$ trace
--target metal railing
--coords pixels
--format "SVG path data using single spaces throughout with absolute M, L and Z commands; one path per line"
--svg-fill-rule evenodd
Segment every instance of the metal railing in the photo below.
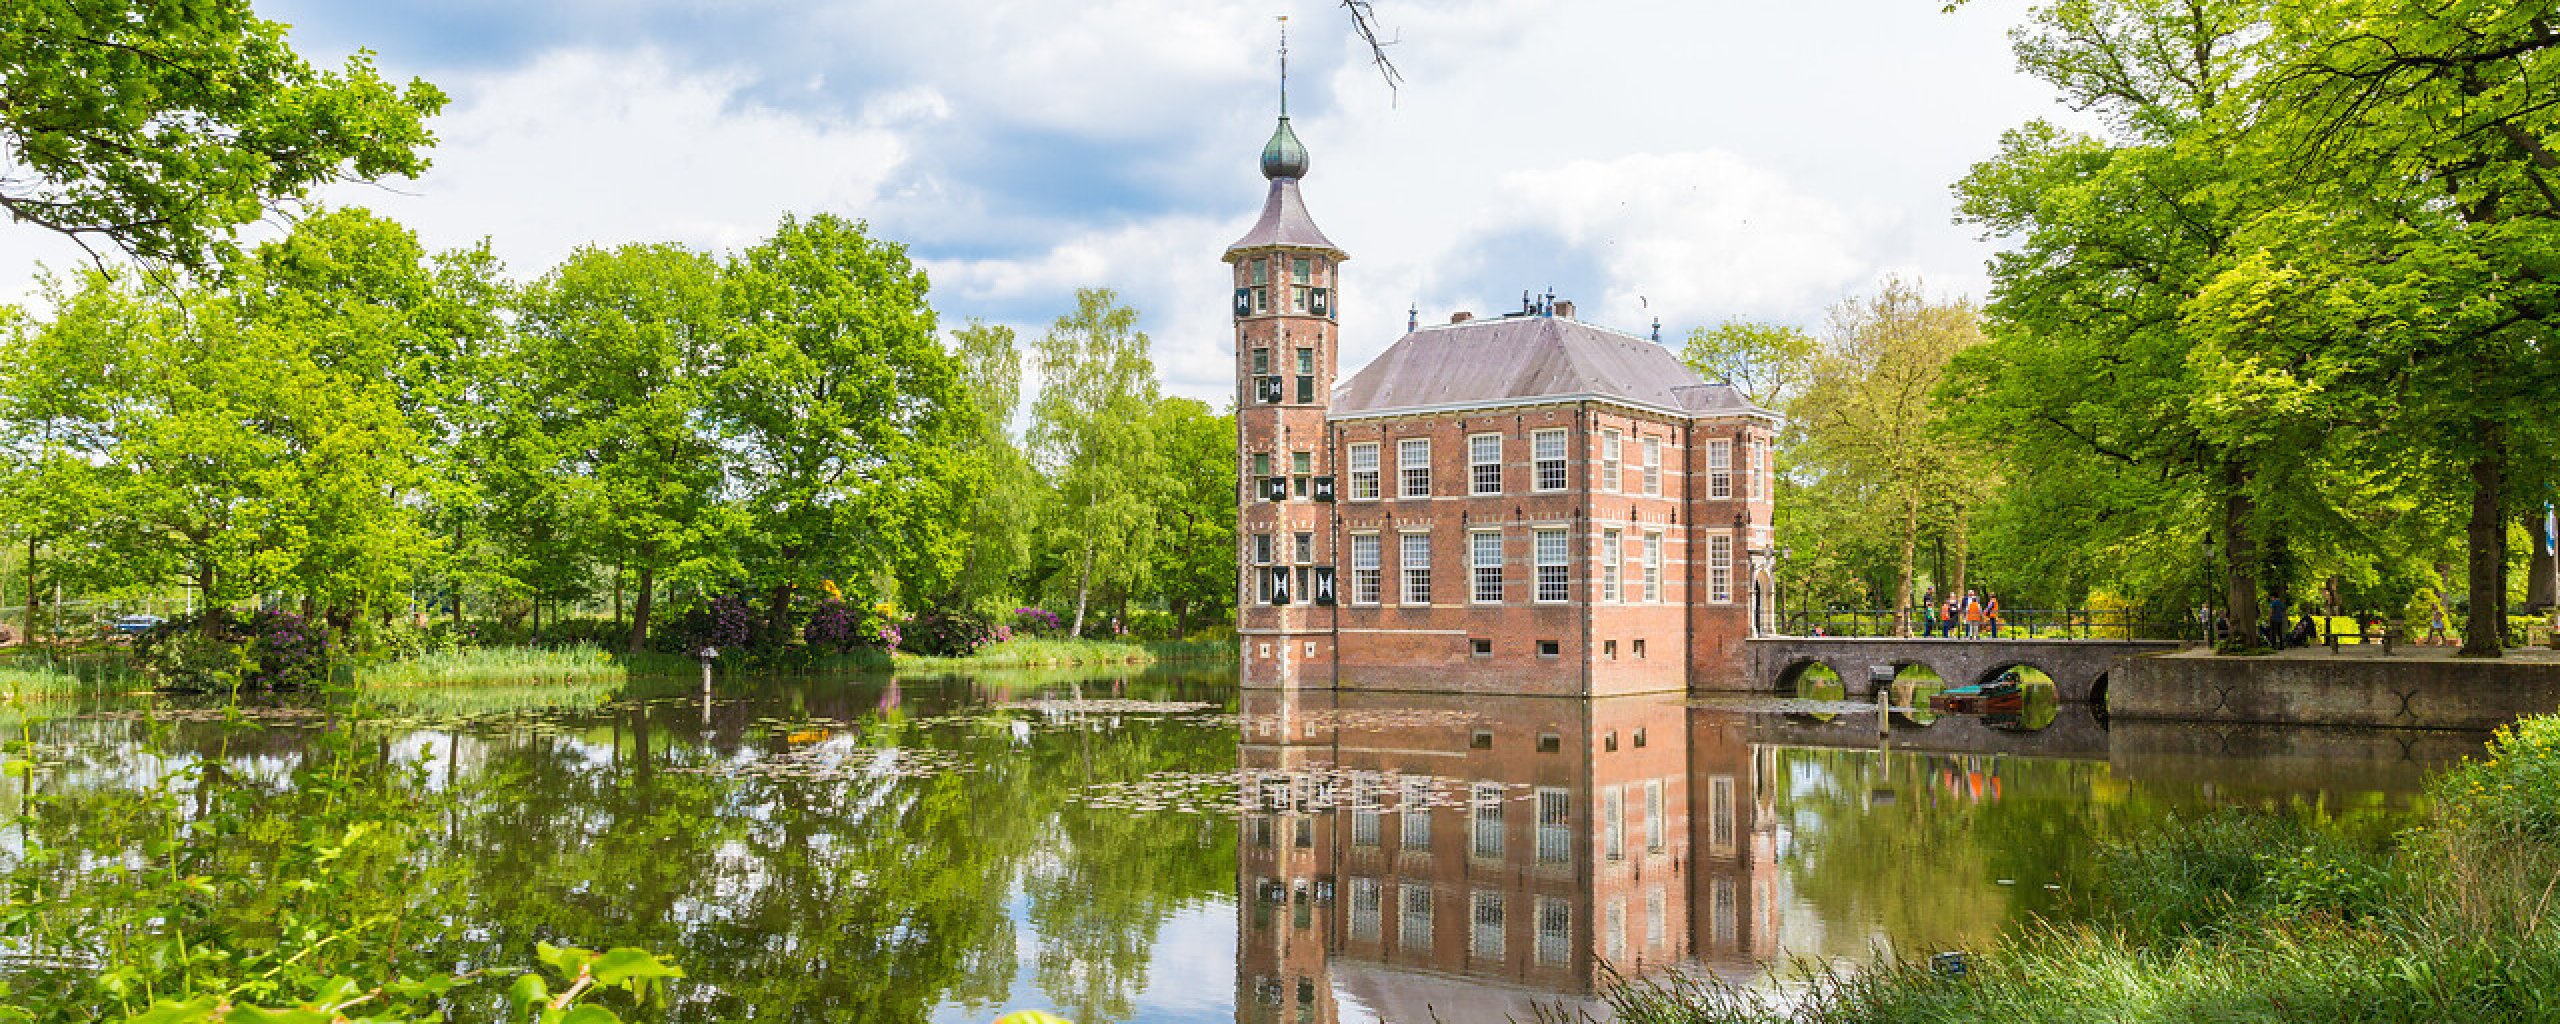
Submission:
M 1928 620 L 1915 613 L 1910 618 L 1911 636 L 2022 640 L 2031 639 L 2147 640 L 2197 642 L 2203 639 L 2203 627 L 2196 621 L 2160 620 L 2129 609 L 2003 609 L 1998 620 L 1975 623 L 1969 634 L 1965 621 Z M 1781 636 L 1889 637 L 1895 635 L 1893 611 L 1884 609 L 1835 609 L 1790 612 L 1780 618 Z

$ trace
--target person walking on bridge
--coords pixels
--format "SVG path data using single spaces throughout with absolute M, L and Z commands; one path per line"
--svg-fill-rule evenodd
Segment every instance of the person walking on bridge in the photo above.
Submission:
M 1941 635 L 1947 638 L 1953 638 L 1956 634 L 1960 617 L 1960 597 L 1952 591 L 1944 598 L 1941 619 Z
M 1926 637 L 1935 637 L 1938 626 L 1938 605 L 1933 586 L 1925 590 L 1919 601 L 1919 610 L 1921 625 L 1921 636 Z
M 1968 588 L 1965 595 L 1962 608 L 1964 627 L 1964 636 L 1968 639 L 1979 639 L 1983 617 L 1983 607 L 1976 592 Z
M 1988 627 L 1989 636 L 1994 639 L 2000 638 L 2001 616 L 2000 602 L 1995 593 L 1986 591 L 1984 614 L 1984 620 Z

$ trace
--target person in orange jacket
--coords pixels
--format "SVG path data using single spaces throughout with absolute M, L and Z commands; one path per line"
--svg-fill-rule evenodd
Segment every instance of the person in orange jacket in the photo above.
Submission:
M 1984 619 L 1988 627 L 1990 637 L 1996 639 L 2000 636 L 2001 618 L 2001 609 L 1999 600 L 1995 594 L 1986 592 Z

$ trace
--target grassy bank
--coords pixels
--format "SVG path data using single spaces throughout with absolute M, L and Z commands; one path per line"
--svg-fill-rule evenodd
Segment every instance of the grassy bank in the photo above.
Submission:
M 359 667 L 356 676 L 358 683 L 366 689 L 413 687 L 549 684 L 602 684 L 623 682 L 629 674 L 624 666 L 594 647 L 580 645 L 556 648 L 518 647 L 469 648 L 451 652 L 432 652 L 403 659 Z
M 1783 997 L 1708 983 L 1636 983 L 1612 995 L 1621 1020 L 1641 1024 L 1752 1022 L 2119 1022 L 2560 1021 L 2560 754 L 2560 717 L 2543 717 L 2501 733 L 2489 756 L 2434 780 L 2427 820 L 2375 848 L 2300 819 L 2226 814 L 2175 821 L 2103 848 L 2096 891 L 2075 894 L 2071 911 L 1972 956 L 1962 976 L 1944 976 L 1923 963 L 1885 962 L 1853 972 L 1806 971 Z
M 1132 665 L 1166 662 L 1233 659 L 1236 649 L 1232 642 L 1208 641 L 1147 644 L 1132 642 L 1053 638 L 1019 637 L 991 646 L 970 657 L 937 658 L 900 654 L 895 661 L 897 668 L 948 669 L 1025 668 Z

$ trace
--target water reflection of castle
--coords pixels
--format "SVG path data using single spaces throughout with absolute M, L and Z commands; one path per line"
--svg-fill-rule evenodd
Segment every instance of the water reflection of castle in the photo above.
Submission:
M 1393 1022 L 1525 1018 L 1530 1004 L 1588 1006 L 1610 970 L 1634 978 L 1693 960 L 1743 973 L 1778 950 L 1771 755 L 1755 752 L 1739 715 L 1689 709 L 1678 696 L 1599 699 L 1414 696 L 1248 691 L 1240 761 L 1254 788 L 1239 836 L 1237 1006 L 1238 1024 L 1356 1020 L 1371 1014 Z

